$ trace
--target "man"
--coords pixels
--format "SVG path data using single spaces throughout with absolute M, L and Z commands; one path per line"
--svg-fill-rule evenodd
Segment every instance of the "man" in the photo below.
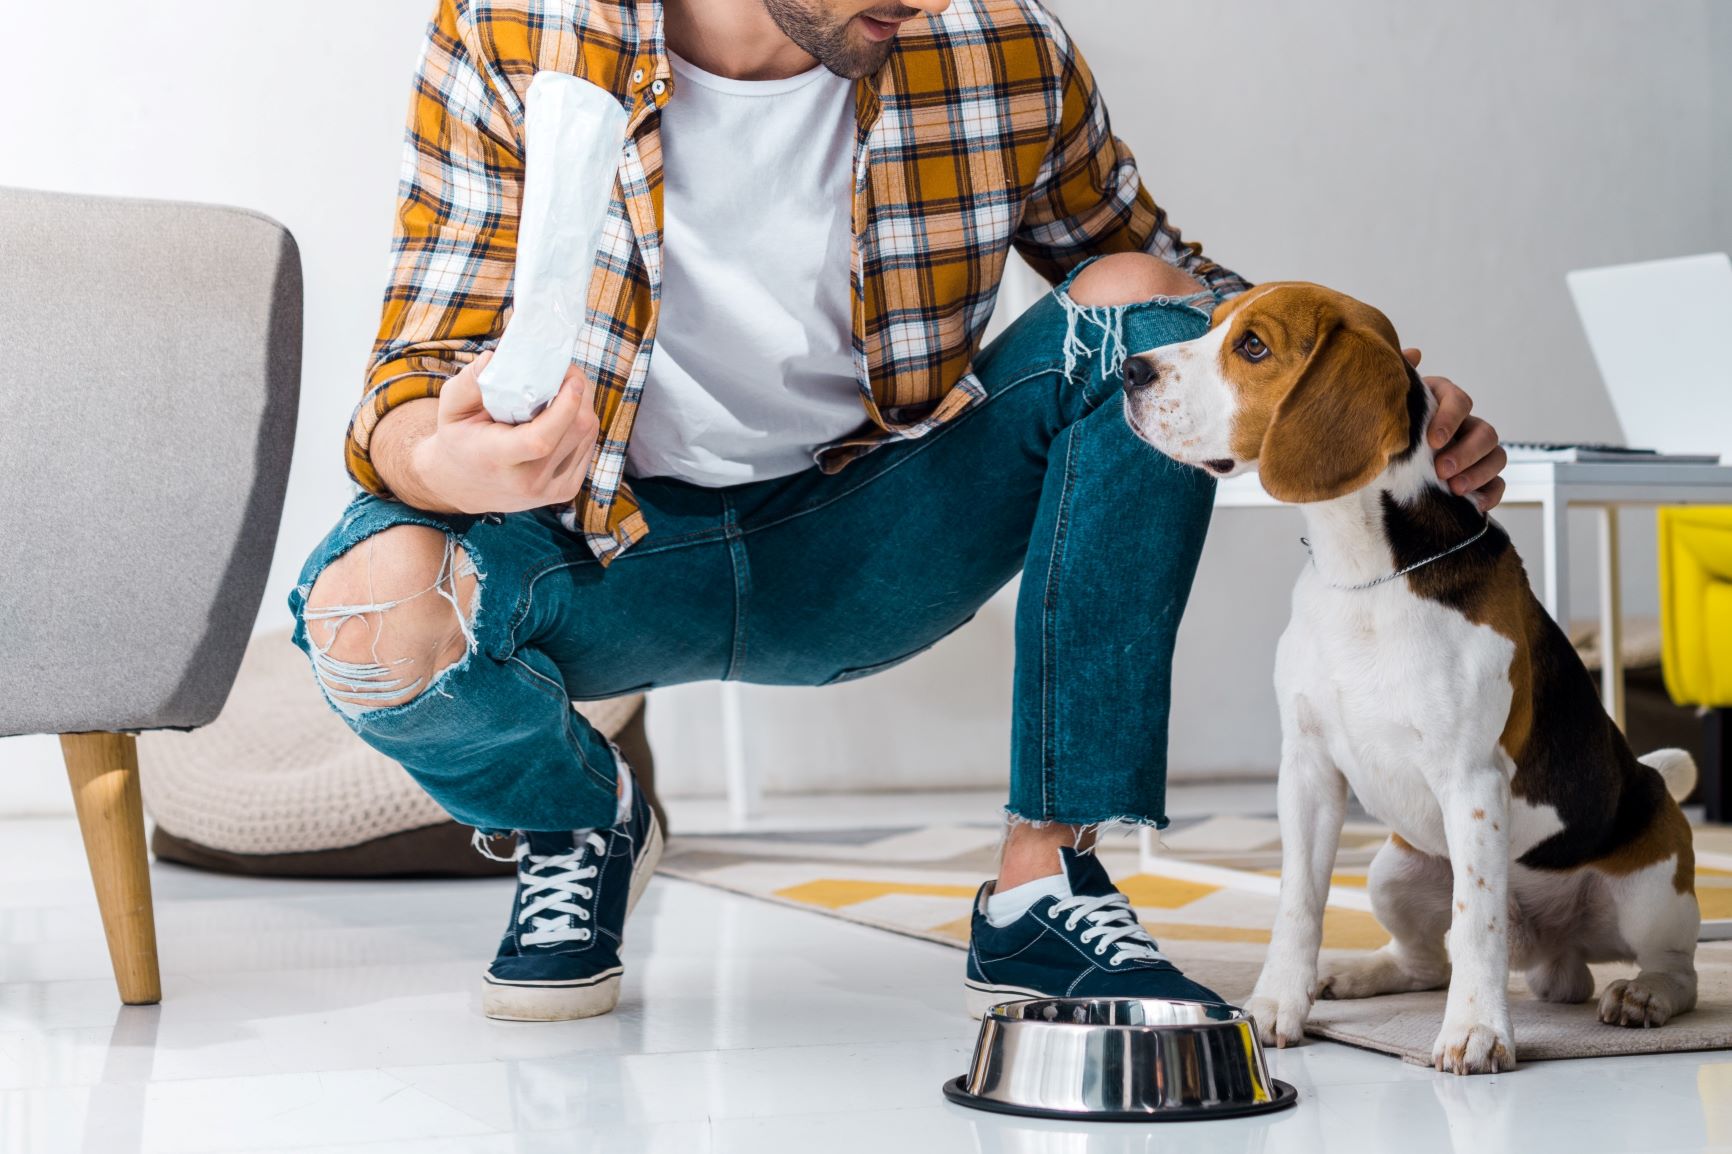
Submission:
M 1123 353 L 1199 336 L 1215 302 L 1246 285 L 1181 237 L 1149 197 L 1076 48 L 1034 0 L 566 0 L 443 0 L 431 26 L 413 97 L 390 286 L 365 394 L 348 433 L 348 468 L 365 491 L 311 558 L 291 601 L 326 696 L 366 741 L 401 762 L 452 815 L 488 833 L 515 832 L 520 878 L 506 934 L 482 986 L 485 1013 L 511 1019 L 563 1019 L 607 1012 L 618 999 L 622 926 L 660 851 L 660 831 L 628 768 L 568 703 L 703 678 L 818 685 L 861 677 L 910 657 L 955 629 L 1020 570 L 1010 814 L 1000 872 L 977 901 L 966 981 L 972 1005 L 1022 993 L 1212 997 L 1166 961 L 1087 848 L 1100 823 L 1162 824 L 1171 649 L 1211 510 L 1213 482 L 1150 451 L 1124 426 L 1118 398 Z M 492 423 L 475 382 L 507 320 L 522 171 L 523 96 L 535 71 L 575 73 L 617 95 L 631 118 L 582 334 L 558 399 L 526 425 Z M 1459 388 L 1433 379 L 1442 404 L 1430 434 L 1455 487 L 1496 503 L 1503 455 Z M 982 352 L 980 339 L 1011 247 L 1060 287 Z

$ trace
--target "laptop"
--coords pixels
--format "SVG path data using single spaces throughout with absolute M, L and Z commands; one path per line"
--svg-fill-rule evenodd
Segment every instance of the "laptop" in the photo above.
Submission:
M 1732 261 L 1724 252 L 1704 255 L 1574 271 L 1565 278 L 1628 447 L 1658 451 L 1659 456 L 1596 445 L 1592 454 L 1563 459 L 1693 460 L 1711 464 L 1722 457 L 1732 463 Z

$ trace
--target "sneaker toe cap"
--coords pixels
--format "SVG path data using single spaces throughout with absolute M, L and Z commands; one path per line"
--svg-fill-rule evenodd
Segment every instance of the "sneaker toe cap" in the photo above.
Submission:
M 1158 965 L 1137 968 L 1134 973 L 1103 973 L 1085 983 L 1077 991 L 1078 996 L 1170 999 L 1224 1003 L 1219 994 L 1170 966 Z
M 1160 996 L 1176 999 L 1224 1003 L 1225 999 L 1214 991 L 1178 973 L 1173 973 L 1174 991 Z
M 1225 1001 L 1215 991 L 1193 980 L 1175 968 L 1159 968 L 1146 971 L 1146 977 L 1138 985 L 1147 991 L 1143 996 L 1177 1000 L 1190 1000 L 1220 1003 Z
M 488 976 L 499 981 L 523 983 L 528 982 L 574 982 L 601 975 L 617 967 L 617 963 L 607 958 L 568 954 L 548 954 L 502 957 L 496 958 L 488 968 Z

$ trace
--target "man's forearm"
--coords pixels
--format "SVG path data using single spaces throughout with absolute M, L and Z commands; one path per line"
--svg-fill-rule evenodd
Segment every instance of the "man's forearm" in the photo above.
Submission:
M 419 474 L 414 463 L 414 447 L 437 428 L 438 398 L 428 397 L 404 403 L 386 413 L 374 430 L 370 441 L 370 455 L 375 468 L 393 495 L 406 504 L 431 512 L 450 513 L 459 511 L 432 493 Z

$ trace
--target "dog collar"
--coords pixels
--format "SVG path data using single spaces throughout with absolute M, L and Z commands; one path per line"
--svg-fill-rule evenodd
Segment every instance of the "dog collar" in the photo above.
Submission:
M 1489 517 L 1474 535 L 1445 550 L 1387 574 L 1362 583 L 1346 585 L 1339 585 L 1325 581 L 1330 588 L 1342 591 L 1361 591 L 1381 585 L 1406 575 L 1460 551 L 1479 541 L 1489 530 L 1491 524 Z M 1308 539 L 1301 536 L 1300 541 L 1305 547 L 1315 568 L 1315 556 Z

